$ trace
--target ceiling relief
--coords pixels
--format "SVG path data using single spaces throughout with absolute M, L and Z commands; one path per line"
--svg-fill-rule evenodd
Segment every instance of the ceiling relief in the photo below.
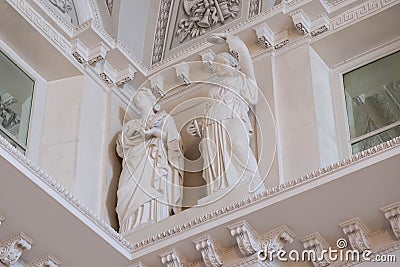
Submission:
M 74 0 L 48 0 L 54 7 L 58 9 L 59 12 L 61 12 L 66 20 L 76 26 L 79 25 L 78 19 L 75 7 L 73 1 Z
M 177 24 L 176 36 L 178 37 L 180 43 L 184 42 L 186 39 L 193 38 L 204 34 L 214 26 L 218 27 L 226 21 L 232 20 L 239 15 L 240 7 L 239 9 L 240 0 L 184 0 L 180 2 L 183 9 L 183 14 L 178 15 L 179 20 Z

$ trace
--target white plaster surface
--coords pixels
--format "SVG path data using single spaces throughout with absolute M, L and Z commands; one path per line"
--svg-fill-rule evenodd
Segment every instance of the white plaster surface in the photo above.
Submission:
M 317 139 L 317 124 L 314 109 L 314 105 L 310 64 L 309 51 L 308 46 L 304 45 L 279 56 L 275 58 L 275 80 L 276 108 L 277 120 L 279 120 L 278 129 L 280 144 L 280 170 L 283 181 L 286 181 L 302 175 L 319 167 L 319 153 Z

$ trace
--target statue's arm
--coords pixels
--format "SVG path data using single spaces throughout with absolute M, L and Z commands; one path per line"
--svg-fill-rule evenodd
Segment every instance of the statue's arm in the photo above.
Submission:
M 251 80 L 256 84 L 256 80 L 255 76 L 254 69 L 250 53 L 247 47 L 243 41 L 238 37 L 230 34 L 224 34 L 228 45 L 230 50 L 233 51 L 238 54 L 238 58 L 241 69 L 242 74 L 243 73 Z

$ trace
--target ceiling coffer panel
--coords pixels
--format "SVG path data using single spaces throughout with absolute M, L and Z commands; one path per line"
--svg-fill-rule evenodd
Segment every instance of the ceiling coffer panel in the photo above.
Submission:
M 225 30 L 225 26 L 240 19 L 243 14 L 243 0 L 181 0 L 177 1 L 163 0 L 160 5 L 160 9 L 156 31 L 152 59 L 152 64 L 157 63 L 167 56 L 197 43 L 201 37 L 205 37 L 209 32 L 214 32 L 218 29 Z

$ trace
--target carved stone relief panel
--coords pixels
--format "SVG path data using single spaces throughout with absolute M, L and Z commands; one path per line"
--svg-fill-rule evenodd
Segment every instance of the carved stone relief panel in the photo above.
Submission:
M 74 2 L 73 0 L 48 0 L 52 5 L 53 7 L 63 14 L 64 18 L 69 22 L 76 26 L 79 25 L 78 19 L 75 7 Z
M 216 29 L 241 17 L 242 4 L 242 0 L 180 0 L 178 11 L 176 17 L 175 27 L 173 31 L 174 35 L 171 41 L 171 49 L 175 48 L 181 45 Z

